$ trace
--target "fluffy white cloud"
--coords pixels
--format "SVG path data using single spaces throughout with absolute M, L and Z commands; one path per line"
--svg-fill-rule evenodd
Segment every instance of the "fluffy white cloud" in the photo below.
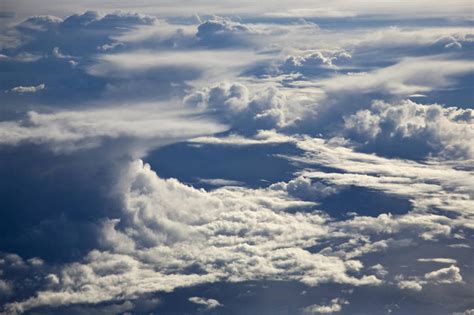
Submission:
M 409 280 L 403 280 L 399 282 L 398 281 L 397 285 L 400 289 L 405 290 L 412 290 L 416 292 L 417 292 L 421 291 L 423 287 L 422 286 L 423 282 L 420 283 L 419 281 Z
M 300 119 L 304 112 L 304 108 L 297 102 L 290 100 L 285 93 L 274 87 L 268 87 L 253 93 L 250 92 L 247 87 L 239 83 L 221 83 L 221 84 L 193 92 L 184 99 L 184 103 L 190 106 L 212 110 L 221 116 L 224 122 L 230 123 L 240 129 L 248 130 L 263 129 L 282 128 L 291 125 Z
M 442 155 L 457 158 L 474 158 L 474 112 L 470 109 L 461 109 L 452 107 L 446 108 L 436 104 L 430 105 L 417 104 L 408 100 L 398 104 L 390 104 L 380 101 L 374 102 L 369 110 L 363 110 L 345 118 L 345 128 L 358 134 L 366 141 L 373 142 L 377 140 L 381 142 L 387 141 L 388 145 L 394 145 L 394 141 L 401 144 L 408 139 L 419 142 L 429 146 L 433 152 L 438 152 Z
M 302 311 L 303 314 L 330 314 L 334 313 L 339 312 L 342 310 L 342 306 L 345 304 L 349 304 L 350 303 L 346 300 L 338 298 L 336 298 L 332 300 L 331 299 L 331 303 L 327 305 L 320 305 L 316 304 L 305 307 Z
M 314 52 L 305 52 L 301 55 L 290 56 L 286 58 L 286 59 L 281 67 L 283 71 L 303 71 L 314 70 L 320 68 L 333 69 L 337 69 L 337 65 L 344 64 L 351 60 L 351 56 L 349 52 L 343 51 L 316 51 Z
M 450 267 L 444 268 L 434 271 L 425 274 L 424 278 L 430 281 L 432 281 L 436 283 L 446 284 L 453 283 L 458 283 L 463 281 L 463 279 L 460 273 L 460 269 L 456 266 L 452 265 Z
M 200 297 L 191 297 L 190 296 L 189 301 L 197 304 L 202 305 L 206 307 L 206 309 L 213 309 L 217 307 L 222 306 L 217 300 L 213 299 L 208 299 Z
M 273 184 L 269 187 L 270 189 L 285 190 L 291 195 L 304 200 L 320 199 L 336 193 L 340 191 L 342 187 L 329 186 L 319 182 L 312 183 L 311 179 L 303 176 L 300 176 L 288 182 L 281 182 Z

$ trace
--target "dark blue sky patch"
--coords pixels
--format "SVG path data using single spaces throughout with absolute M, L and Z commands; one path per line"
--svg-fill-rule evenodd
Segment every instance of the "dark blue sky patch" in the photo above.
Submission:
M 217 178 L 243 182 L 250 187 L 265 187 L 277 181 L 287 181 L 293 178 L 293 172 L 297 171 L 297 167 L 284 158 L 275 155 L 280 154 L 298 154 L 299 150 L 292 144 L 284 144 L 237 146 L 227 146 L 203 144 L 198 146 L 187 143 L 179 143 L 158 149 L 150 153 L 145 159 L 157 173 L 161 177 L 168 178 L 172 177 L 196 187 L 209 189 L 214 187 L 198 181 L 201 179 L 213 179 Z
M 387 194 L 383 192 L 366 188 L 365 187 L 349 186 L 340 191 L 339 193 L 331 195 L 321 200 L 317 208 L 327 212 L 330 216 L 341 219 L 342 218 L 347 218 L 347 213 L 352 212 L 362 216 L 370 216 L 375 217 L 383 213 L 402 214 L 406 213 L 412 209 L 411 203 L 408 199 L 401 197 Z

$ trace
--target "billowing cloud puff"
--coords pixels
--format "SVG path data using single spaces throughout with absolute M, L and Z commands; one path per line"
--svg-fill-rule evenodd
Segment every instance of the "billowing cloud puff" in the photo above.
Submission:
M 247 87 L 239 83 L 223 83 L 218 85 L 191 93 L 184 99 L 184 103 L 189 106 L 193 106 L 210 110 L 218 115 L 223 121 L 232 125 L 236 128 L 245 131 L 261 129 L 283 128 L 299 120 L 299 116 L 303 110 L 298 104 L 290 101 L 284 93 L 274 87 L 269 87 L 254 93 L 250 92 Z
M 82 58 L 91 53 L 97 52 L 99 48 L 106 44 L 110 44 L 114 42 L 111 38 L 114 35 L 118 35 L 139 26 L 152 25 L 158 21 L 156 17 L 135 13 L 124 12 L 118 11 L 114 13 L 105 14 L 101 14 L 95 11 L 87 11 L 81 14 L 74 14 L 63 19 L 52 16 L 35 16 L 31 17 L 17 25 L 16 28 L 20 34 L 21 40 L 17 49 L 26 49 L 30 52 L 43 53 L 50 53 L 56 47 L 60 47 L 67 54 L 76 55 Z
M 434 153 L 453 158 L 474 158 L 474 113 L 471 109 L 445 108 L 437 104 L 429 105 L 417 104 L 411 101 L 404 101 L 398 104 L 390 104 L 380 101 L 375 101 L 369 110 L 362 110 L 345 118 L 345 127 L 348 132 L 353 132 L 362 141 L 366 141 L 379 147 L 383 145 L 401 148 L 404 144 L 408 150 L 415 146 L 422 146 L 430 153 Z
M 81 262 L 68 265 L 56 274 L 57 280 L 48 274 L 48 283 L 55 284 L 34 297 L 18 303 L 9 304 L 6 309 L 19 312 L 43 305 L 67 305 L 73 303 L 97 303 L 122 297 L 131 297 L 148 292 L 169 291 L 177 287 L 220 280 L 239 281 L 263 279 L 296 280 L 311 286 L 326 282 L 345 283 L 353 285 L 379 285 L 382 281 L 372 275 L 356 277 L 350 274 L 362 272 L 361 262 L 310 252 L 302 248 L 313 244 L 329 230 L 325 226 L 326 218 L 319 213 L 288 213 L 283 210 L 296 206 L 305 206 L 300 202 L 296 202 L 285 193 L 272 190 L 246 190 L 242 188 L 223 188 L 208 192 L 184 185 L 173 179 L 161 179 L 145 164 L 137 160 L 131 164 L 117 187 L 118 198 L 124 201 L 123 211 L 116 220 L 104 222 L 102 241 L 103 251 L 94 250 Z
M 436 283 L 446 284 L 460 282 L 464 281 L 460 273 L 460 269 L 456 266 L 452 265 L 450 267 L 444 268 L 434 271 L 425 274 L 424 278 L 430 281 L 432 281 Z
M 57 26 L 59 24 L 63 21 L 62 19 L 54 16 L 48 15 L 38 15 L 30 17 L 29 18 L 22 22 L 17 26 L 20 29 L 25 29 L 33 31 L 44 31 L 51 27 Z
M 306 307 L 302 310 L 304 315 L 321 314 L 330 314 L 340 312 L 342 309 L 342 305 L 350 303 L 346 300 L 338 298 L 334 298 L 336 299 L 331 300 L 331 303 L 327 305 L 320 305 L 316 304 L 312 305 Z
M 351 57 L 350 53 L 343 51 L 318 51 L 314 52 L 311 52 L 300 55 L 290 56 L 286 58 L 280 69 L 284 72 L 300 72 L 309 75 L 316 75 L 327 70 L 336 70 L 337 66 L 346 64 L 350 61 Z
M 270 187 L 271 189 L 284 190 L 288 192 L 289 194 L 301 199 L 306 200 L 322 199 L 323 198 L 336 193 L 340 191 L 341 187 L 334 187 L 326 185 L 320 182 L 315 182 L 313 183 L 311 179 L 303 176 L 300 176 L 286 183 L 282 182 L 273 184 Z
M 403 280 L 399 282 L 398 281 L 397 285 L 400 289 L 405 290 L 412 290 L 417 292 L 422 290 L 422 283 L 424 282 L 421 283 L 417 281 L 409 280 Z
M 221 47 L 223 46 L 240 44 L 241 45 L 245 44 L 245 37 L 257 33 L 252 28 L 246 25 L 223 18 L 216 17 L 215 19 L 205 21 L 198 26 L 198 30 L 196 36 L 202 44 Z
M 72 28 L 84 27 L 93 28 L 101 28 L 105 27 L 110 28 L 123 26 L 152 24 L 158 20 L 154 17 L 141 14 L 117 11 L 118 12 L 103 15 L 95 11 L 87 11 L 81 14 L 75 14 L 63 19 L 53 16 L 33 16 L 22 22 L 17 27 L 20 29 L 28 29 L 34 31 L 45 31 L 53 27 Z

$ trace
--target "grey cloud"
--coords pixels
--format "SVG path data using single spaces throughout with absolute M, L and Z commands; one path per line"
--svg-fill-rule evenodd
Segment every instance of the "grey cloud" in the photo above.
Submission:
M 285 73 L 292 72 L 298 72 L 310 76 L 316 76 L 328 73 L 332 73 L 339 69 L 339 67 L 349 63 L 351 58 L 350 52 L 342 51 L 317 51 L 313 52 L 305 52 L 300 55 L 293 55 L 286 58 L 284 63 L 278 68 Z

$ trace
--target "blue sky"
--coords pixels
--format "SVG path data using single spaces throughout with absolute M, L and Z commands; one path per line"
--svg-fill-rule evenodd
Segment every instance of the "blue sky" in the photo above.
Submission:
M 433 4 L 429 1 L 198 1 L 5 1 L 0 6 L 0 245 L 0 314 L 474 314 L 474 117 L 473 2 L 461 0 Z

